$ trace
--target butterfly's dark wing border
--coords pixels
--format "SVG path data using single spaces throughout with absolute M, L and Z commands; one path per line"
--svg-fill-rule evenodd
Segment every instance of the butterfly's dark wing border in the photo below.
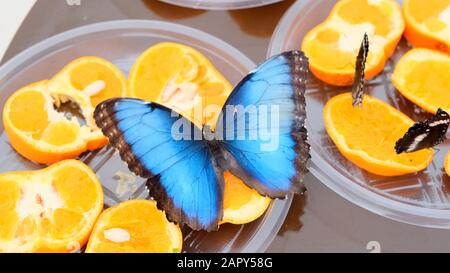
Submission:
M 104 101 L 100 104 L 96 108 L 94 112 L 94 118 L 97 125 L 102 131 L 105 136 L 109 139 L 109 143 L 116 149 L 117 149 L 122 160 L 127 163 L 129 170 L 141 177 L 145 178 L 149 178 L 155 176 L 147 170 L 140 162 L 136 156 L 132 152 L 132 148 L 125 140 L 122 133 L 117 129 L 116 125 L 117 123 L 114 119 L 114 112 L 113 107 L 115 103 L 119 100 L 125 99 L 133 99 L 131 98 L 115 98 Z M 148 104 L 149 107 L 155 107 L 151 104 Z
M 293 185 L 297 186 L 291 190 L 296 193 L 302 193 L 305 189 L 303 183 L 294 183 L 297 181 L 303 181 L 305 175 L 309 172 L 308 167 L 308 162 L 311 156 L 310 153 L 310 145 L 308 141 L 308 132 L 305 125 L 307 113 L 306 110 L 306 101 L 305 97 L 307 76 L 309 71 L 309 63 L 307 58 L 302 51 L 292 51 L 287 54 L 290 66 L 292 67 L 293 75 L 292 85 L 295 90 L 295 98 L 294 98 L 296 107 L 295 116 L 295 122 L 291 134 L 297 142 L 295 148 L 297 155 L 296 162 L 296 175 L 293 179 Z

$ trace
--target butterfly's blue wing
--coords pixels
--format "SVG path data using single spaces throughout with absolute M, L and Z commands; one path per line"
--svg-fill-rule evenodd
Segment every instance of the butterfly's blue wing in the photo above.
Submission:
M 306 116 L 304 95 L 306 76 L 308 72 L 308 60 L 301 51 L 289 51 L 273 57 L 263 63 L 240 82 L 231 93 L 218 120 L 216 128 L 216 137 L 223 139 L 222 145 L 226 151 L 226 156 L 230 171 L 247 183 L 250 187 L 255 188 L 259 193 L 272 197 L 283 197 L 292 192 L 299 192 L 303 189 L 302 180 L 307 171 L 306 165 L 309 158 L 309 145 L 307 141 L 307 132 L 304 125 Z
M 195 136 L 201 136 L 201 130 L 196 127 L 183 117 L 172 116 L 170 110 L 160 105 L 136 99 L 122 98 L 124 99 L 111 99 L 100 104 L 96 109 L 94 115 L 97 124 L 109 139 L 112 146 L 119 150 L 122 159 L 127 163 L 130 170 L 140 176 L 149 178 L 147 183 L 151 196 L 157 201 L 158 207 L 166 212 L 170 220 L 181 224 L 185 223 L 194 229 L 204 229 L 211 230 L 217 228 L 218 224 L 222 217 L 223 187 L 223 172 L 218 170 L 206 141 L 195 140 Z M 184 124 L 183 130 L 173 130 L 173 126 L 176 122 Z

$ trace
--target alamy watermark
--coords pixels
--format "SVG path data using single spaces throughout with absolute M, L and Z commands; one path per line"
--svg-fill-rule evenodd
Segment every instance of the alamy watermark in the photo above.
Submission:
M 172 117 L 179 117 L 173 124 L 171 130 L 173 140 L 184 140 L 231 141 L 240 140 L 257 141 L 260 146 L 260 151 L 274 151 L 279 148 L 280 136 L 280 112 L 281 110 L 279 105 L 251 105 L 247 106 L 239 105 L 227 105 L 223 108 L 217 105 L 209 105 L 203 108 L 201 107 L 202 103 L 198 103 L 201 106 L 193 108 L 190 115 L 193 120 L 203 120 L 203 117 L 215 116 L 219 117 L 217 124 L 213 130 L 207 125 L 201 130 L 194 128 L 189 120 L 182 118 L 177 112 L 172 111 Z

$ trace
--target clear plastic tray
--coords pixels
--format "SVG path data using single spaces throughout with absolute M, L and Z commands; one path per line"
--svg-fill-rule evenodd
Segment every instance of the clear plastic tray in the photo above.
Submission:
M 179 25 L 156 21 L 132 20 L 124 20 L 95 24 L 71 30 L 45 40 L 29 48 L 12 59 L 0 68 L 0 104 L 2 109 L 7 98 L 17 89 L 30 83 L 50 77 L 70 61 L 78 57 L 86 55 L 95 55 L 109 60 L 119 67 L 126 75 L 134 62 L 143 51 L 154 44 L 163 41 L 172 41 L 187 44 L 201 51 L 231 83 L 235 84 L 249 71 L 254 68 L 255 64 L 239 51 L 223 41 L 201 31 Z M 245 225 L 223 224 L 217 232 L 194 232 L 188 229 L 183 229 L 184 241 L 184 252 L 256 252 L 265 251 L 283 223 L 291 203 L 292 197 L 282 200 L 274 200 L 265 215 L 256 221 Z M 126 166 L 110 146 L 97 151 L 83 154 L 80 159 L 89 165 L 97 174 L 103 185 L 106 206 L 111 206 L 130 197 L 120 198 L 114 194 L 117 184 L 114 175 L 117 171 L 129 172 Z M 3 125 L 0 125 L 0 172 L 43 168 L 18 155 L 9 144 Z M 146 198 L 147 191 L 140 191 L 143 193 L 132 197 Z M 145 181 L 140 179 L 140 184 Z
M 272 4 L 283 0 L 159 0 L 162 2 L 180 6 L 192 8 L 196 9 L 215 10 L 232 10 L 250 8 L 262 6 Z
M 384 177 L 371 174 L 362 170 L 343 157 L 339 152 L 325 131 L 322 115 L 324 106 L 328 99 L 335 95 L 349 90 L 349 88 L 337 88 L 325 84 L 311 75 L 308 80 L 307 93 L 307 106 L 309 137 L 312 148 L 312 164 L 310 171 L 321 181 L 340 195 L 352 202 L 375 213 L 398 221 L 421 226 L 441 228 L 450 228 L 450 179 L 443 169 L 445 156 L 450 146 L 449 139 L 437 147 L 433 163 L 425 170 L 418 173 L 395 177 Z M 290 49 L 299 49 L 303 38 L 310 29 L 325 19 L 336 1 L 332 0 L 306 0 L 298 1 L 287 11 L 277 27 L 268 50 L 268 56 Z M 417 121 L 429 116 L 422 110 L 401 96 L 392 85 L 390 80 L 393 69 L 399 58 L 410 48 L 406 41 L 402 40 L 392 58 L 388 61 L 383 73 L 368 83 L 368 93 L 387 102 Z

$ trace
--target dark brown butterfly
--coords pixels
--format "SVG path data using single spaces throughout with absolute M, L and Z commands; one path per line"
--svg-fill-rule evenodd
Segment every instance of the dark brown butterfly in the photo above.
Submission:
M 368 35 L 365 33 L 362 41 L 356 61 L 355 77 L 352 89 L 353 106 L 362 106 L 363 95 L 365 80 L 365 66 L 369 50 L 369 42 Z
M 405 152 L 412 152 L 417 151 L 423 149 L 430 148 L 437 145 L 443 141 L 444 139 L 450 123 L 450 117 L 448 113 L 443 110 L 439 108 L 436 115 L 424 121 L 415 123 L 407 132 L 402 138 L 397 141 L 395 145 L 395 149 L 398 154 Z

